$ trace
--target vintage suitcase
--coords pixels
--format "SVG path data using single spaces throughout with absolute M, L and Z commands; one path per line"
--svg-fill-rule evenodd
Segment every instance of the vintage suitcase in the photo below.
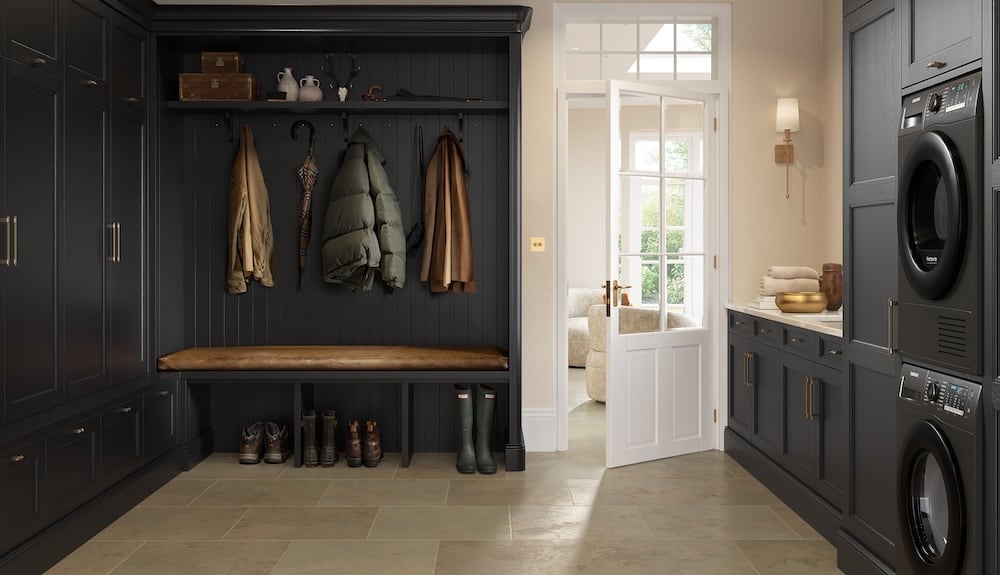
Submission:
M 201 73 L 243 73 L 243 60 L 239 52 L 201 52 Z
M 257 99 L 259 88 L 257 81 L 252 74 L 218 74 L 196 73 L 180 73 L 179 78 L 179 100 L 184 101 L 249 101 Z

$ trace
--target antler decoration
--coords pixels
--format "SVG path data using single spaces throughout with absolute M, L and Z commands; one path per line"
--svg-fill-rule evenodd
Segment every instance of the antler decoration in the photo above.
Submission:
M 333 81 L 329 86 L 335 89 L 343 87 L 350 88 L 353 86 L 352 82 L 362 68 L 358 65 L 356 55 L 350 54 L 351 60 L 350 75 L 346 83 L 340 81 L 335 72 L 335 68 L 333 59 L 337 56 L 334 54 L 325 54 L 326 65 L 320 67 Z

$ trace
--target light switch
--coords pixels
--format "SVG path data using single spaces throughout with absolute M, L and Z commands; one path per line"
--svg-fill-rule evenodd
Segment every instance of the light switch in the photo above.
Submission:
M 530 237 L 530 252 L 545 252 L 545 237 Z

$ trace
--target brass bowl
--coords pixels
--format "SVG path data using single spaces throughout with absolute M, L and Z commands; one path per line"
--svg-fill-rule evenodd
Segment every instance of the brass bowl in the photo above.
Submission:
M 777 292 L 775 299 L 776 306 L 783 312 L 790 313 L 818 313 L 825 310 L 828 302 L 826 293 L 822 292 Z

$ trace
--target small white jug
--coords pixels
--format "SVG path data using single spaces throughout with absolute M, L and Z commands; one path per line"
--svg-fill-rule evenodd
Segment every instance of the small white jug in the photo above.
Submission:
M 285 92 L 286 96 L 286 101 L 295 101 L 298 99 L 299 89 L 299 84 L 292 75 L 292 67 L 285 67 L 283 71 L 277 73 L 278 86 L 277 87 L 278 91 Z
M 299 82 L 299 101 L 307 101 L 314 102 L 323 100 L 323 93 L 320 87 L 320 81 L 312 75 L 305 75 Z

